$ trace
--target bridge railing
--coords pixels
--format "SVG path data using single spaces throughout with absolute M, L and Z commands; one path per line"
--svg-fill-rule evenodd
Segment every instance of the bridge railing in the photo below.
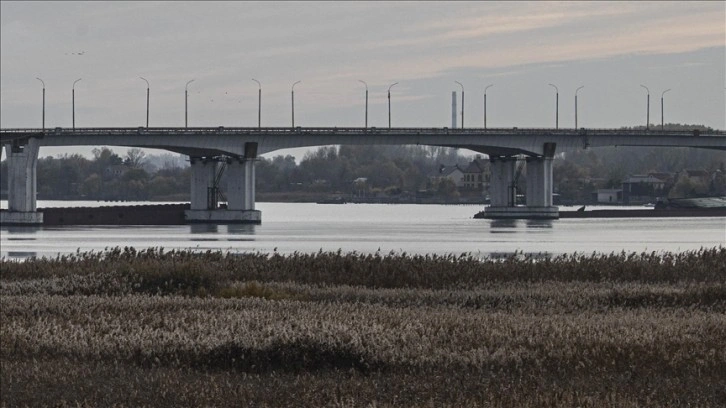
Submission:
M 61 127 L 49 128 L 0 128 L 0 133 L 41 133 L 50 134 L 59 132 L 63 133 L 84 134 L 91 133 L 95 134 L 104 132 L 119 133 L 139 132 L 160 133 L 207 133 L 211 132 L 224 133 L 237 133 L 241 132 L 258 133 L 281 133 L 286 134 L 304 132 L 344 133 L 350 132 L 357 133 L 363 132 L 372 133 L 440 133 L 444 132 L 457 133 L 545 133 L 557 134 L 580 133 L 585 132 L 589 134 L 607 133 L 660 134 L 680 134 L 693 133 L 693 130 L 659 130 L 600 128 L 582 128 L 578 129 L 570 128 L 561 129 L 543 128 L 462 128 L 435 127 L 417 128 L 397 127 L 393 128 L 361 127 L 231 127 L 219 126 L 219 127 L 103 127 L 68 128 Z M 717 130 L 700 130 L 700 134 L 726 134 L 726 132 Z
M 526 128 L 446 128 L 423 128 L 329 127 L 198 127 L 187 128 L 167 127 L 137 127 L 127 128 L 105 127 L 83 128 L 67 128 L 57 127 L 44 129 L 34 128 L 10 128 L 0 129 L 0 139 L 5 141 L 15 139 L 50 135 L 65 136 L 97 136 L 101 135 L 112 136 L 151 135 L 159 136 L 170 135 L 198 135 L 203 136 L 226 135 L 262 135 L 266 136 L 285 135 L 312 136 L 337 135 L 354 135 L 358 136 L 373 135 L 439 135 L 444 134 L 482 136 L 530 135 L 567 136 L 620 136 L 625 135 L 659 137 L 666 136 L 726 136 L 726 132 L 711 129 L 690 131 L 675 130 L 613 129 L 584 128 L 578 129 Z

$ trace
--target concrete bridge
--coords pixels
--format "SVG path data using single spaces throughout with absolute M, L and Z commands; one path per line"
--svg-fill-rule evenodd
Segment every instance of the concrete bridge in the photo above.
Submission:
M 603 129 L 506 129 L 392 128 L 324 128 L 297 127 L 277 128 L 153 128 L 140 127 L 136 128 L 100 128 L 0 129 L 0 142 L 5 148 L 8 161 L 9 190 L 8 211 L 1 212 L 0 224 L 42 224 L 42 214 L 36 211 L 36 165 L 40 146 L 118 146 L 163 149 L 189 156 L 192 170 L 191 191 L 191 208 L 186 214 L 188 222 L 261 223 L 261 213 L 255 209 L 255 162 L 259 155 L 281 149 L 331 145 L 421 145 L 463 148 L 489 155 L 491 162 L 490 206 L 484 210 L 490 218 L 559 218 L 558 208 L 552 204 L 552 161 L 556 152 L 605 146 L 639 146 L 684 147 L 726 150 L 726 131 L 678 131 Z M 527 156 L 527 177 L 526 206 L 516 206 L 512 187 L 516 179 L 516 162 L 519 155 Z M 226 171 L 229 180 L 226 195 L 228 204 L 226 210 L 218 207 L 218 183 L 222 171 Z

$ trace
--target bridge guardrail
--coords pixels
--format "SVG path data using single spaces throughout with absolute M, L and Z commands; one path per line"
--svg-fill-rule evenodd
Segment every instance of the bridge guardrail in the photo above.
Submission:
M 642 136 L 726 136 L 726 131 L 710 130 L 666 130 L 582 128 L 577 129 L 527 128 L 474 128 L 454 129 L 445 127 L 441 128 L 401 128 L 321 127 L 225 127 L 212 127 L 176 128 L 172 127 L 94 128 L 64 128 L 60 127 L 43 129 L 39 128 L 10 128 L 0 129 L 0 137 L 6 140 L 51 134 L 58 135 L 70 134 L 75 135 L 138 135 L 195 134 L 208 136 L 213 135 L 263 135 L 267 136 L 282 135 L 299 135 L 303 136 L 348 134 L 353 135 L 431 135 L 435 134 L 464 135 L 532 135 L 533 133 L 545 135 L 574 136 L 600 136 L 628 134 Z

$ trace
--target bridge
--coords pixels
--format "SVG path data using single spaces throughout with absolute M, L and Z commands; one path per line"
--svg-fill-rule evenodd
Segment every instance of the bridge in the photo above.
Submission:
M 0 213 L 0 224 L 42 224 L 42 213 L 36 212 L 36 165 L 40 146 L 117 146 L 162 149 L 189 156 L 192 170 L 191 191 L 191 209 L 186 212 L 187 222 L 234 223 L 261 223 L 261 213 L 255 209 L 255 162 L 259 155 L 281 149 L 333 145 L 424 145 L 467 149 L 488 155 L 491 162 L 490 206 L 484 210 L 490 218 L 559 218 L 559 209 L 552 204 L 552 161 L 556 152 L 607 146 L 638 146 L 683 147 L 726 150 L 726 131 L 677 131 L 610 129 L 594 129 L 442 128 L 383 128 L 287 127 L 103 128 L 57 128 L 40 129 L 0 129 L 0 144 L 5 146 L 9 167 L 9 189 L 8 210 Z M 527 189 L 525 206 L 516 206 L 513 187 L 516 177 L 518 156 L 526 156 Z M 218 208 L 219 191 L 218 183 L 223 171 L 228 173 L 227 208 Z

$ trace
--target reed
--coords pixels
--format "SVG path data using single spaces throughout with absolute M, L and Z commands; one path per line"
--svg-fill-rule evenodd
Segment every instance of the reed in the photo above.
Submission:
M 573 282 L 654 282 L 711 281 L 726 282 L 726 247 L 705 248 L 681 253 L 658 253 L 565 254 L 554 257 L 539 257 L 517 254 L 503 260 L 477 258 L 470 254 L 452 255 L 412 255 L 392 253 L 363 254 L 334 252 L 296 253 L 289 255 L 254 253 L 233 253 L 217 251 L 196 252 L 189 250 L 165 251 L 162 247 L 139 250 L 127 247 L 98 252 L 89 252 L 23 261 L 0 259 L 0 280 L 7 281 L 107 273 L 116 273 L 135 281 L 144 290 L 175 291 L 179 288 L 192 291 L 199 288 L 213 289 L 220 281 L 239 280 L 254 280 L 262 282 L 291 281 L 310 284 L 363 286 L 371 288 L 426 288 L 439 289 L 496 282 L 539 282 L 550 281 Z
M 520 255 L 503 260 L 477 259 L 469 255 L 433 256 L 325 253 L 281 255 L 123 249 L 117 248 L 101 253 L 84 253 L 20 262 L 0 260 L 0 406 L 531 406 L 724 406 L 726 394 L 726 249 L 716 248 L 683 253 L 565 255 L 544 260 Z

